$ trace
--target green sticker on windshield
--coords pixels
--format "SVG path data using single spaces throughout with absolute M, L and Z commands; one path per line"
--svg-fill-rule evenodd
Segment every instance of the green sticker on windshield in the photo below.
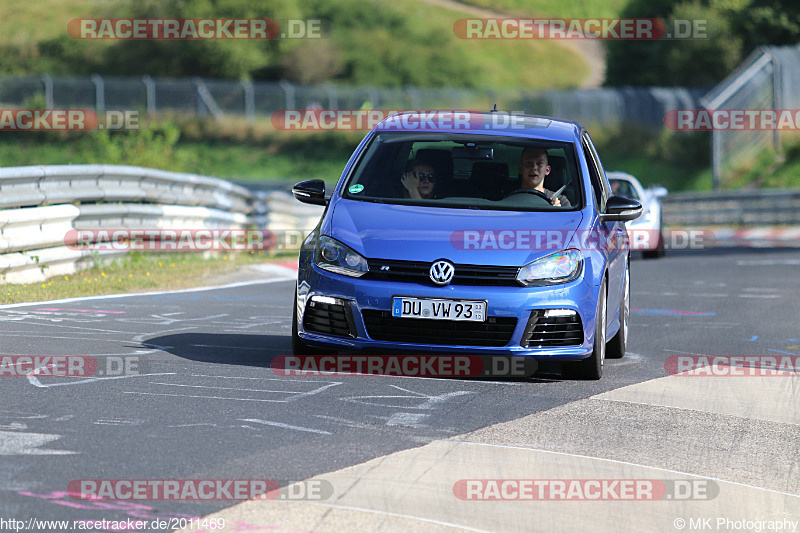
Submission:
M 362 192 L 364 188 L 364 186 L 360 184 L 356 184 L 349 187 L 348 190 L 350 193 L 355 194 Z

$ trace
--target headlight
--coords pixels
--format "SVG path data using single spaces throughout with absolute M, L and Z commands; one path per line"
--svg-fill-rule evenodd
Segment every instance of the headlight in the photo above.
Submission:
M 314 251 L 314 261 L 316 265 L 323 269 L 340 274 L 353 277 L 359 277 L 365 274 L 368 270 L 367 262 L 365 258 L 344 244 L 328 236 L 321 236 L 317 242 Z
M 525 286 L 538 286 L 564 283 L 574 280 L 580 275 L 583 263 L 582 253 L 576 249 L 568 249 L 554 253 L 534 261 L 522 267 L 516 277 L 517 281 Z

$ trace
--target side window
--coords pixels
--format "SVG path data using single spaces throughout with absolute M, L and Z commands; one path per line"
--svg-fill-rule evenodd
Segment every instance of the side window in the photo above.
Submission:
M 592 186 L 593 194 L 595 201 L 595 205 L 600 212 L 604 211 L 607 197 L 607 193 L 604 187 L 604 175 L 601 180 L 601 170 L 599 170 L 599 164 L 596 159 L 595 153 L 593 152 L 591 142 L 585 133 L 582 137 L 582 147 L 590 174 L 590 179 Z

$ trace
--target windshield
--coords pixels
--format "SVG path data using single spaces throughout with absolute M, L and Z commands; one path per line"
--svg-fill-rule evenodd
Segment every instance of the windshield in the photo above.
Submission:
M 583 207 L 574 149 L 570 143 L 527 139 L 461 134 L 383 132 L 375 135 L 341 190 L 342 197 L 357 200 L 390 203 L 408 203 L 441 207 L 504 210 L 574 210 Z

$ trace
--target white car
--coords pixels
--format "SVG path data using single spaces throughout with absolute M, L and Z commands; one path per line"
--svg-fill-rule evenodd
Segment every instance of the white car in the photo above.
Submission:
M 645 189 L 636 177 L 624 172 L 615 171 L 606 173 L 615 196 L 616 195 L 639 201 L 643 207 L 642 215 L 636 219 L 625 223 L 631 237 L 633 249 L 643 251 L 643 258 L 657 258 L 664 255 L 663 219 L 660 198 L 668 194 L 667 189 L 661 186 Z

